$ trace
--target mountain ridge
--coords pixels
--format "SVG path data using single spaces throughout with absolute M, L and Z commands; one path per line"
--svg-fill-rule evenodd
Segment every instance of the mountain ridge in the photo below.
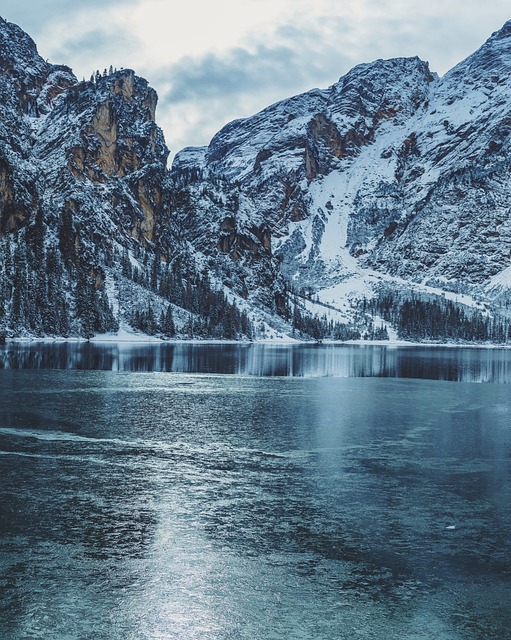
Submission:
M 491 340 L 508 333 L 511 230 L 509 155 L 511 81 L 505 72 L 511 59 L 511 20 L 493 34 L 478 50 L 440 78 L 417 56 L 359 64 L 326 89 L 315 89 L 278 102 L 251 117 L 227 123 L 206 146 L 181 150 L 167 171 L 168 150 L 156 120 L 157 93 L 130 69 L 94 75 L 90 81 L 78 82 L 68 67 L 43 62 L 32 39 L 17 26 L 0 20 L 0 252 L 6 257 L 0 272 L 0 333 L 7 335 L 92 335 L 120 327 L 160 336 L 254 338 L 285 336 L 323 338 L 381 337 L 397 328 L 405 333 L 399 313 L 408 300 L 417 298 L 448 311 L 445 301 L 457 305 L 473 325 L 487 323 L 479 338 Z M 474 339 L 468 328 L 465 333 L 448 339 Z

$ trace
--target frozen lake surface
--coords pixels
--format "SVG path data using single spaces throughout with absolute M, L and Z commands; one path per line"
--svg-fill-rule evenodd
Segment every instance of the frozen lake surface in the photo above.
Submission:
M 309 346 L 278 347 L 255 345 L 29 345 L 10 345 L 2 346 L 0 370 L 0 636 L 4 640 L 42 638 L 56 640 L 264 640 L 268 639 L 503 640 L 511 627 L 511 386 L 511 352 L 503 350 Z

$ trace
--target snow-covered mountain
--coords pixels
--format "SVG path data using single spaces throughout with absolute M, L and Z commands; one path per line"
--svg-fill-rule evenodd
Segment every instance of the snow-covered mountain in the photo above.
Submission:
M 213 138 L 208 148 L 186 149 L 176 156 L 172 174 L 193 176 L 187 187 L 188 195 L 205 191 L 205 185 L 224 181 L 230 201 L 238 203 L 235 214 L 196 200 L 186 214 L 195 218 L 197 228 L 204 224 L 205 211 L 214 212 L 217 246 L 237 260 L 239 240 L 257 228 L 279 263 L 282 275 L 297 290 L 313 291 L 320 300 L 346 312 L 356 299 L 388 288 L 428 297 L 438 295 L 474 304 L 501 305 L 504 315 L 511 283 L 511 196 L 509 135 L 511 130 L 511 20 L 477 51 L 441 78 L 430 71 L 427 63 L 417 58 L 401 58 L 358 65 L 327 90 L 315 90 L 275 104 L 250 118 L 230 123 Z M 198 244 L 200 250 L 211 251 L 212 239 L 209 247 Z
M 96 72 L 89 81 L 78 82 L 69 68 L 43 62 L 32 39 L 18 27 L 0 19 L 0 256 L 0 335 L 85 335 L 134 329 L 151 334 L 212 335 L 216 337 L 250 336 L 250 324 L 245 313 L 226 300 L 221 284 L 203 276 L 201 267 L 173 219 L 171 208 L 172 194 L 166 189 L 168 152 L 162 132 L 155 122 L 156 92 L 130 70 Z
M 292 334 L 347 338 L 361 333 L 384 336 L 396 327 L 402 336 L 507 340 L 511 277 L 511 149 L 511 21 L 441 79 L 419 58 L 399 58 L 358 65 L 328 89 L 311 91 L 279 102 L 251 117 L 227 124 L 205 148 L 187 148 L 176 155 L 171 171 L 166 171 L 167 148 L 155 121 L 156 93 L 130 70 L 97 73 L 89 82 L 78 82 L 67 67 L 48 65 L 38 55 L 33 41 L 17 27 L 2 21 L 0 27 L 0 249 L 9 257 L 1 273 L 4 332 L 51 333 L 55 303 L 68 310 L 67 332 L 92 333 L 132 325 L 153 333 L 172 334 L 164 319 L 180 333 L 224 336 Z M 35 305 L 47 310 L 50 321 L 19 302 L 42 288 L 47 298 Z M 415 313 L 438 318 L 442 328 L 417 330 Z M 30 272 L 37 259 L 47 261 L 36 284 Z M 456 324 L 468 327 L 460 333 L 445 327 Z

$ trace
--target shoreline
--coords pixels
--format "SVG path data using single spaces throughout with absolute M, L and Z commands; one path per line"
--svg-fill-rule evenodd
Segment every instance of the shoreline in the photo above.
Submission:
M 132 345 L 144 345 L 148 346 L 165 345 L 257 345 L 277 347 L 304 346 L 373 346 L 395 348 L 417 347 L 430 348 L 461 348 L 484 349 L 511 349 L 511 344 L 485 343 L 423 342 L 415 342 L 400 340 L 351 340 L 347 341 L 331 340 L 316 341 L 310 340 L 300 340 L 291 338 L 252 340 L 232 340 L 188 338 L 163 339 L 155 337 L 127 333 L 117 336 L 108 334 L 103 336 L 99 335 L 89 339 L 77 337 L 24 337 L 6 338 L 0 347 L 11 344 L 20 346 L 34 344 L 83 344 L 106 345 L 117 344 L 125 346 Z

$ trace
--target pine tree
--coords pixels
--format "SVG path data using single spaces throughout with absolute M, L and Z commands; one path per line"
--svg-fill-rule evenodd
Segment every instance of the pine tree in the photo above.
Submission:
M 18 241 L 15 247 L 13 266 L 13 275 L 12 282 L 13 289 L 11 315 L 11 324 L 18 331 L 25 326 L 26 322 L 25 312 L 28 288 L 28 269 L 25 244 L 18 236 Z
M 175 336 L 176 331 L 173 316 L 172 310 L 172 306 L 169 304 L 166 311 L 164 318 L 161 324 L 162 331 L 166 336 L 171 337 Z
M 159 252 L 155 252 L 155 253 L 152 265 L 150 285 L 152 290 L 156 292 L 158 285 L 158 280 L 160 272 L 161 259 L 160 258 Z
M 64 264 L 69 269 L 74 258 L 75 253 L 72 214 L 70 208 L 66 207 L 61 211 L 61 223 L 59 231 L 59 246 Z
M 154 335 L 158 331 L 158 327 L 152 306 L 149 301 L 147 310 L 145 316 L 145 332 L 150 335 Z
M 123 251 L 121 259 L 121 266 L 123 275 L 129 279 L 132 279 L 132 268 L 128 248 L 123 246 Z

